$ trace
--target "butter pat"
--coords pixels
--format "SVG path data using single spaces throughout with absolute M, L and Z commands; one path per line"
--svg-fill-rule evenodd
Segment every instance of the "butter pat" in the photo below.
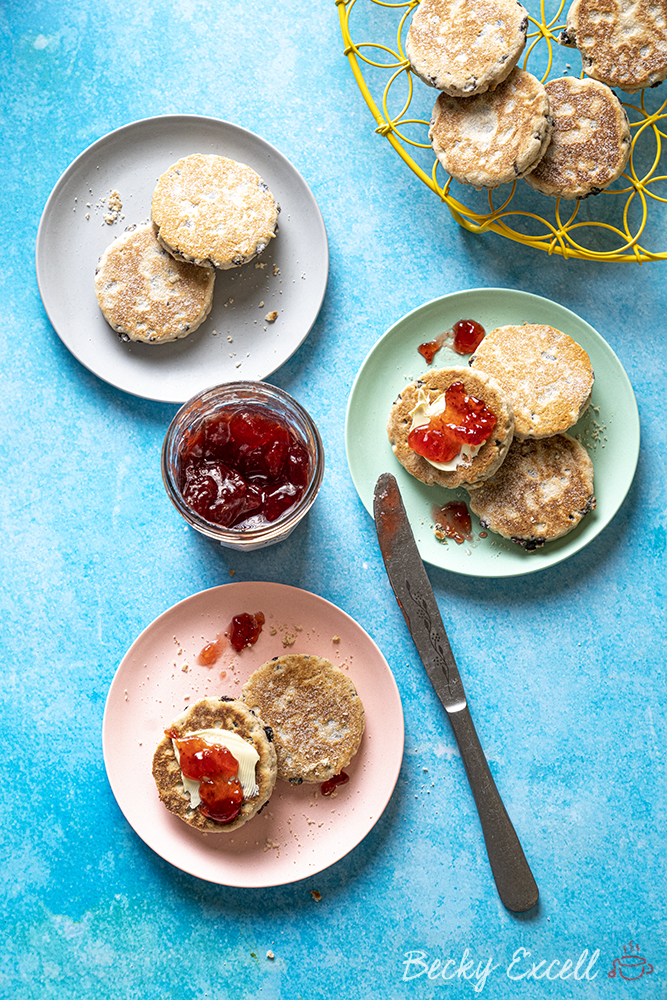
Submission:
M 218 728 L 212 728 L 185 733 L 183 739 L 194 737 L 198 737 L 211 746 L 223 746 L 227 748 L 237 761 L 239 765 L 238 777 L 243 790 L 245 800 L 257 796 L 259 791 L 255 778 L 255 768 L 260 756 L 253 745 L 245 740 L 235 732 Z M 190 797 L 190 802 L 193 809 L 199 806 L 201 800 L 199 794 L 199 781 L 182 776 L 183 785 Z M 180 767 L 180 756 L 176 742 L 172 738 L 172 743 L 176 759 Z
M 421 387 L 418 392 L 416 405 L 409 413 L 412 420 L 409 432 L 419 427 L 428 425 L 432 418 L 443 414 L 447 405 L 445 392 L 438 395 L 430 404 L 428 396 Z M 479 445 L 469 445 L 464 443 L 460 451 L 453 459 L 446 463 L 433 461 L 427 458 L 425 460 L 434 467 L 447 472 L 454 471 L 462 466 L 469 466 L 485 442 Z

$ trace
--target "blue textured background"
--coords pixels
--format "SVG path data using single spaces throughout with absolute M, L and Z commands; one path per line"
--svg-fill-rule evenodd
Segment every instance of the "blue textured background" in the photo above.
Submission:
M 482 984 L 485 997 L 660 998 L 667 995 L 665 872 L 664 568 L 665 564 L 665 266 L 564 262 L 491 235 L 481 239 L 462 231 L 377 134 L 343 55 L 336 6 L 324 0 L 291 8 L 265 0 L 136 4 L 124 0 L 6 1 L 0 10 L 3 265 L 0 271 L 3 564 L 0 585 L 3 624 L 2 751 L 3 808 L 0 996 L 24 998 L 212 998 L 425 997 L 478 995 L 460 970 L 463 956 L 496 966 Z M 217 116 L 253 130 L 279 148 L 303 174 L 320 203 L 330 238 L 331 274 L 324 307 L 306 343 L 271 379 L 301 400 L 322 428 L 327 458 L 325 484 L 307 522 L 281 547 L 242 556 L 216 549 L 184 527 L 164 495 L 159 473 L 161 438 L 176 408 L 127 396 L 90 375 L 64 348 L 45 317 L 34 277 L 34 243 L 43 204 L 62 171 L 86 146 L 110 130 L 141 117 L 180 112 Z M 558 300 L 590 322 L 619 354 L 637 394 L 644 440 L 636 479 L 622 510 L 588 549 L 543 574 L 508 580 L 475 580 L 429 569 L 487 756 L 542 891 L 539 908 L 520 918 L 505 911 L 495 892 L 471 796 L 447 721 L 424 675 L 387 583 L 373 530 L 348 476 L 343 443 L 344 412 L 350 385 L 371 344 L 403 313 L 445 292 L 482 286 L 520 288 Z M 287 582 L 324 596 L 353 616 L 379 644 L 395 672 L 406 714 L 406 752 L 396 792 L 377 827 L 348 857 L 320 875 L 289 886 L 259 891 L 222 888 L 183 874 L 152 853 L 124 822 L 108 786 L 101 753 L 101 723 L 107 689 L 126 648 L 154 617 L 185 596 L 228 580 L 232 568 L 236 579 Z M 512 980 L 505 971 L 520 946 L 532 952 L 511 974 L 520 975 L 536 963 L 601 952 L 589 979 Z M 654 973 L 633 984 L 606 975 L 631 939 L 654 966 Z M 429 979 L 422 965 L 404 965 L 411 951 L 445 963 L 454 979 Z

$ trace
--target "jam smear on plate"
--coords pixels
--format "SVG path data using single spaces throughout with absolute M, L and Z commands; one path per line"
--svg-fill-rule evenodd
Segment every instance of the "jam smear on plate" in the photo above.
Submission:
M 441 507 L 434 505 L 432 509 L 432 515 L 435 525 L 435 533 L 437 538 L 451 538 L 459 545 L 466 541 L 472 541 L 472 522 L 466 503 L 462 501 L 452 501 Z
M 262 612 L 258 612 L 253 615 L 245 613 L 234 616 L 229 626 L 227 635 L 232 646 L 238 652 L 256 643 L 262 630 L 266 618 Z
M 339 774 L 333 776 L 321 784 L 321 794 L 324 796 L 330 796 L 338 786 L 345 784 L 349 781 L 349 776 L 343 770 Z
M 223 409 L 206 420 L 189 440 L 180 460 L 179 486 L 184 502 L 203 519 L 228 528 L 238 527 L 251 528 L 274 522 L 302 498 L 308 484 L 310 464 L 307 450 L 280 418 L 251 405 Z
M 181 737 L 177 733 L 166 730 L 166 735 L 173 739 L 178 749 L 180 767 L 184 776 L 199 782 L 200 811 L 205 817 L 222 824 L 231 822 L 239 815 L 244 796 L 242 787 L 238 778 L 238 762 L 231 752 L 224 746 L 211 745 L 198 736 Z
M 428 460 L 444 463 L 452 461 L 461 451 L 463 445 L 478 446 L 482 444 L 490 437 L 497 422 L 496 415 L 478 398 L 468 395 L 462 382 L 455 382 L 445 391 L 446 407 L 444 412 L 431 418 L 428 424 L 415 428 L 408 433 L 408 445 L 416 453 Z
M 459 321 L 453 325 L 454 340 L 452 346 L 454 351 L 459 354 L 464 355 L 472 354 L 483 340 L 485 336 L 485 330 L 483 326 L 476 321 L 468 319 Z
M 475 320 L 467 319 L 456 321 L 450 333 L 441 334 L 431 341 L 424 342 L 417 347 L 418 351 L 424 358 L 428 364 L 432 363 L 435 356 L 440 350 L 446 340 L 451 347 L 453 351 L 461 355 L 469 355 L 473 353 L 485 337 L 485 328 Z

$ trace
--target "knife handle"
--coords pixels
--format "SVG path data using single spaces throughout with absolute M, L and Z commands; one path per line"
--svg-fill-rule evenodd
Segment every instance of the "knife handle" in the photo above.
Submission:
M 461 710 L 448 715 L 455 735 L 475 801 L 480 820 L 491 867 L 501 901 L 511 911 L 524 912 L 532 908 L 538 901 L 539 891 L 511 821 L 495 784 L 467 706 Z

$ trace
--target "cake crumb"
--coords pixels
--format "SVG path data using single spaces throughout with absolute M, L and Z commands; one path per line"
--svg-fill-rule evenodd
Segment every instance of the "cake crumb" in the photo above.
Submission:
M 266 953 L 266 958 L 269 960 L 273 960 L 275 959 L 275 955 L 272 950 L 268 950 Z
M 317 902 L 321 902 L 322 896 L 320 892 L 316 890 L 311 890 L 311 894 L 312 898 Z
M 113 225 L 118 219 L 120 215 L 122 207 L 122 203 L 119 194 L 115 189 L 109 194 L 107 202 L 109 210 L 104 216 L 104 220 L 107 225 Z
M 235 575 L 236 570 L 234 569 L 230 569 L 229 572 L 229 576 L 232 577 Z
M 278 311 L 274 310 L 266 314 L 264 318 L 266 322 L 271 323 L 275 322 L 278 317 Z
M 332 643 L 336 644 L 340 643 L 340 636 L 336 635 L 332 637 Z

